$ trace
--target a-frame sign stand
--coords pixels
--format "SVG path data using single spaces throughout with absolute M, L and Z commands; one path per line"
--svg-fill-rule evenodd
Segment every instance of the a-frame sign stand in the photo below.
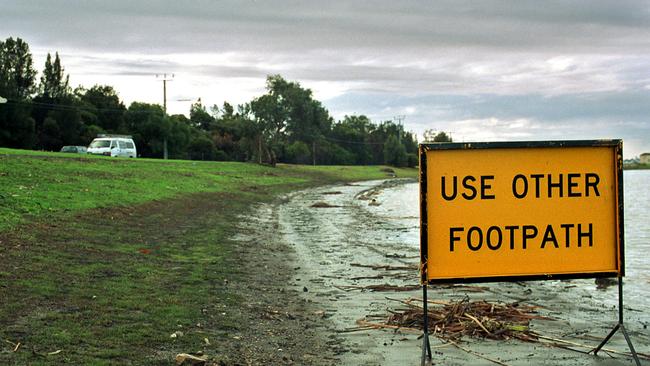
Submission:
M 616 332 L 620 329 L 623 334 L 626 341 L 631 352 L 631 354 L 637 366 L 641 366 L 641 364 L 637 353 L 632 343 L 629 335 L 624 325 L 623 316 L 623 279 L 619 275 L 618 280 L 619 310 L 619 318 L 617 324 L 607 336 L 592 352 L 596 355 L 602 348 L 612 337 Z M 423 294 L 423 312 L 424 316 L 423 320 L 424 324 L 422 349 L 421 366 L 430 365 L 432 360 L 432 354 L 430 345 L 428 323 L 428 310 L 427 306 L 428 302 L 427 297 L 427 284 L 422 284 Z
M 637 366 L 642 366 L 632 343 L 628 333 L 624 325 L 623 312 L 623 280 L 622 276 L 618 276 L 619 313 L 619 318 L 617 324 L 607 336 L 593 351 L 595 356 L 601 349 L 611 338 L 620 328 L 625 338 L 629 348 Z
M 420 248 L 423 294 L 424 328 L 421 362 L 423 366 L 432 359 L 429 336 L 427 286 L 436 283 L 505 282 L 510 281 L 618 277 L 619 321 L 604 340 L 593 351 L 595 356 L 618 330 L 622 331 L 636 365 L 642 366 L 624 324 L 623 311 L 624 244 L 622 140 L 568 140 L 564 141 L 529 141 L 420 144 Z M 565 228 L 566 238 L 563 248 L 570 261 L 555 261 L 545 248 L 548 243 L 560 248 L 553 226 Z M 515 226 L 512 213 L 513 208 L 526 213 L 526 225 L 521 221 Z M 506 243 L 502 227 L 520 230 L 522 240 L 516 241 L 512 230 Z M 571 246 L 568 228 L 576 228 L 577 243 Z M 539 237 L 541 244 L 538 248 L 526 244 L 527 238 Z M 540 179 L 545 179 L 547 190 L 540 189 Z M 509 244 L 511 251 L 498 251 Z M 580 244 L 589 237 L 588 246 Z M 435 257 L 435 265 L 427 260 Z M 558 212 L 566 213 L 560 219 Z

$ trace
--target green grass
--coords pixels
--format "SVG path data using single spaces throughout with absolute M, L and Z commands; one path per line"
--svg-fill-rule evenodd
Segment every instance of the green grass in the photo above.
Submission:
M 624 164 L 623 168 L 626 170 L 650 170 L 650 164 L 630 163 L 632 164 Z
M 386 178 L 388 174 L 376 166 L 303 166 L 281 165 L 275 168 L 253 164 L 230 162 L 208 162 L 144 159 L 120 159 L 59 153 L 50 153 L 0 148 L 0 231 L 41 216 L 98 208 L 107 209 L 114 206 L 126 206 L 198 192 L 239 192 L 242 188 L 255 186 L 268 187 L 284 185 L 314 184 L 320 180 L 324 182 L 378 179 Z M 399 177 L 416 177 L 416 169 L 394 169 Z
M 55 365 L 64 364 L 109 365 L 116 364 L 169 365 L 176 353 L 203 350 L 208 354 L 229 354 L 233 335 L 244 332 L 247 322 L 243 297 L 249 286 L 251 272 L 238 256 L 233 236 L 237 234 L 239 217 L 258 202 L 268 202 L 279 194 L 320 184 L 386 178 L 384 167 L 295 166 L 283 165 L 274 168 L 252 164 L 216 162 L 167 161 L 144 159 L 121 159 L 4 149 L 0 149 L 0 305 L 0 365 Z M 416 169 L 394 169 L 398 177 L 416 177 Z M 239 291 L 223 284 L 226 279 L 239 286 Z M 8 341 L 22 344 L 17 353 Z M 174 338 L 169 336 L 180 330 L 185 336 Z M 269 273 L 268 285 L 274 285 L 273 273 Z M 203 338 L 209 338 L 212 345 L 206 345 Z M 254 263 L 257 258 L 244 258 Z

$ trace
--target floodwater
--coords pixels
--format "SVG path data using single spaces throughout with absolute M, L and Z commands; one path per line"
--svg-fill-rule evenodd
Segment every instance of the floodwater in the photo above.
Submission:
M 625 286 L 625 295 L 626 303 L 631 304 L 645 305 L 647 310 L 650 306 L 650 187 L 650 170 L 624 171 L 624 200 L 625 208 L 624 212 L 625 228 L 625 265 L 626 269 Z
M 359 320 L 374 322 L 387 317 L 389 309 L 400 308 L 395 299 L 421 298 L 421 290 L 400 292 L 370 291 L 371 286 L 411 286 L 419 284 L 419 203 L 417 183 L 388 181 L 329 187 L 299 192 L 278 208 L 278 219 L 282 237 L 295 249 L 298 272 L 292 284 L 303 293 L 306 301 L 314 302 L 332 322 L 331 333 L 343 341 L 340 356 L 342 365 L 392 365 L 417 364 L 420 358 L 421 342 L 416 334 L 388 331 L 355 331 Z M 480 285 L 485 290 L 477 293 L 462 287 L 430 288 L 430 299 L 457 300 L 467 297 L 471 299 L 508 302 L 519 301 L 542 307 L 545 315 L 555 317 L 556 321 L 533 325 L 536 331 L 555 337 L 594 346 L 616 325 L 618 297 L 617 286 L 598 290 L 593 279 L 565 281 L 539 281 Z M 650 348 L 650 223 L 650 170 L 624 172 L 625 216 L 625 258 L 626 272 L 624 292 L 626 326 L 638 351 L 647 353 Z M 508 352 L 504 353 L 501 343 L 494 341 L 471 342 L 472 350 L 499 360 L 509 365 L 545 364 L 596 365 L 632 365 L 630 358 L 622 357 L 605 359 L 557 348 L 550 352 L 548 348 L 512 341 L 507 342 Z M 445 364 L 492 364 L 452 347 L 446 347 L 432 339 L 432 344 L 436 349 L 436 357 Z M 622 336 L 615 336 L 606 346 L 622 351 L 629 350 Z
M 624 171 L 624 195 L 625 265 L 626 275 L 624 279 L 624 297 L 626 305 L 650 308 L 650 170 Z M 375 216 L 390 220 L 400 227 L 394 234 L 395 240 L 419 248 L 419 204 L 418 183 L 411 183 L 384 190 L 378 198 L 382 204 L 378 206 L 368 206 L 369 211 Z M 591 286 L 594 281 L 575 281 L 582 286 Z M 617 298 L 612 299 L 611 296 L 603 297 L 604 301 L 611 300 L 615 302 Z

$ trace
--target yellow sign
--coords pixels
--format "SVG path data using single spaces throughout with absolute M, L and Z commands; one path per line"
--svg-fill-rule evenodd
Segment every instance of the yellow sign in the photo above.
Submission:
M 584 141 L 454 144 L 424 144 L 420 146 L 421 192 L 421 250 L 423 282 L 481 281 L 559 277 L 590 277 L 623 275 L 622 250 L 622 144 L 620 140 Z

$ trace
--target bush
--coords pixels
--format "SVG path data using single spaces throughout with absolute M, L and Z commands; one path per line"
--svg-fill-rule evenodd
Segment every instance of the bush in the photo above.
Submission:
M 419 166 L 419 162 L 418 155 L 413 153 L 412 153 L 407 154 L 408 168 L 409 167 L 417 167 Z
M 307 164 L 311 163 L 311 152 L 309 148 L 305 143 L 300 141 L 296 141 L 288 146 L 286 150 L 286 158 L 289 163 L 302 164 Z

